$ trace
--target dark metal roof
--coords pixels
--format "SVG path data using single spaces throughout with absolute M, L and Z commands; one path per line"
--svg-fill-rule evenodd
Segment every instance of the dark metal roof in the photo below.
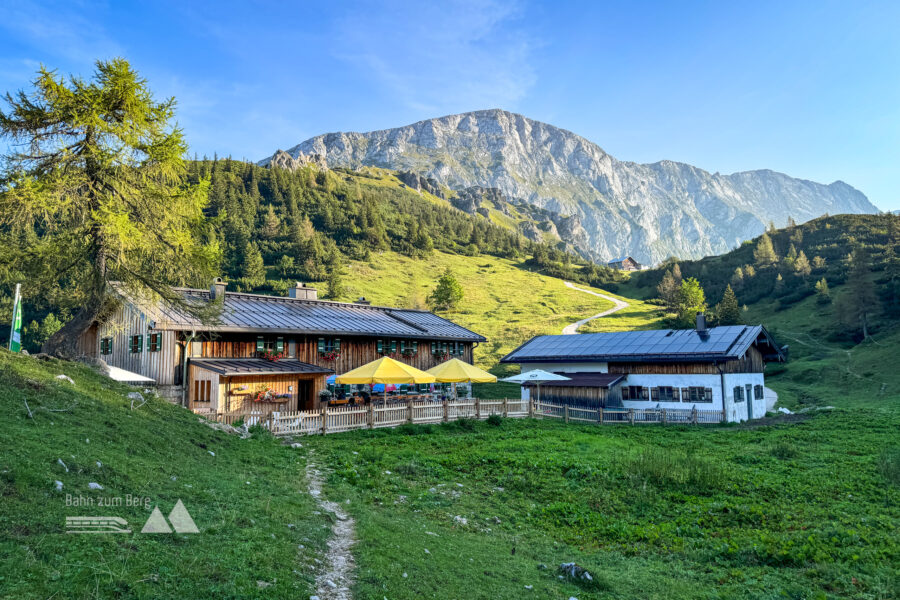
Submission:
M 595 373 L 592 372 L 588 373 L 557 373 L 569 378 L 569 381 L 551 381 L 541 382 L 541 387 L 595 387 L 606 388 L 611 387 L 619 383 L 627 377 L 623 374 Z M 531 386 L 535 386 L 536 382 L 529 382 L 522 385 Z
M 153 328 L 160 330 L 189 330 L 227 332 L 268 332 L 340 335 L 383 336 L 456 341 L 483 342 L 486 338 L 459 325 L 427 311 L 338 302 L 300 299 L 244 293 L 226 292 L 222 311 L 213 323 L 206 323 L 176 306 L 161 302 L 152 307 L 137 303 L 141 309 L 151 315 L 155 322 Z M 210 303 L 210 293 L 206 290 L 181 288 L 176 290 L 184 295 L 187 300 L 202 306 Z
M 238 375 L 307 374 L 330 374 L 335 372 L 331 369 L 291 359 L 283 359 L 276 361 L 271 361 L 259 358 L 196 358 L 190 360 L 190 364 L 200 368 L 228 376 Z
M 763 326 L 723 326 L 708 329 L 706 335 L 702 335 L 695 330 L 651 330 L 569 335 L 536 336 L 500 360 L 504 363 L 552 362 L 584 361 L 589 362 L 706 362 L 740 359 L 751 345 L 758 345 L 766 361 L 784 361 L 784 355 Z

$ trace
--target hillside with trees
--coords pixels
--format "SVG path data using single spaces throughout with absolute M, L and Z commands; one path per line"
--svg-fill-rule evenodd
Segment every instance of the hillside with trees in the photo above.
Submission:
M 726 254 L 694 261 L 669 260 L 659 268 L 634 274 L 626 287 L 627 291 L 644 298 L 657 298 L 671 313 L 683 316 L 689 303 L 685 303 L 683 285 L 695 279 L 702 289 L 715 317 L 724 322 L 740 321 L 743 310 L 735 312 L 735 306 L 746 307 L 764 306 L 773 311 L 782 311 L 813 295 L 819 307 L 834 304 L 830 312 L 834 314 L 835 327 L 846 339 L 861 340 L 882 328 L 893 326 L 900 313 L 900 217 L 890 214 L 826 216 L 806 223 L 769 231 Z

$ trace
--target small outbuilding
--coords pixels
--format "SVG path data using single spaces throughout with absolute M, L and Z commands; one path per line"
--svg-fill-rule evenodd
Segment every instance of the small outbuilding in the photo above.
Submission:
M 641 264 L 631 257 L 629 255 L 624 257 L 616 258 L 608 261 L 607 266 L 613 269 L 627 271 L 636 271 L 642 269 Z

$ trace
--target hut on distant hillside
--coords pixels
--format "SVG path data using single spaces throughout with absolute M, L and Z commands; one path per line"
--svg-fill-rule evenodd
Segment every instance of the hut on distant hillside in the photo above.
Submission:
M 641 269 L 641 264 L 631 257 L 629 256 L 625 256 L 608 261 L 607 266 L 613 269 L 627 271 L 636 271 Z

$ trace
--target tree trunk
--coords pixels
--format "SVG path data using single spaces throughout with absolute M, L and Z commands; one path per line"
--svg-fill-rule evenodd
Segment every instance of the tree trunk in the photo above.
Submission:
M 42 348 L 43 353 L 67 360 L 74 360 L 84 353 L 78 350 L 78 341 L 81 335 L 91 327 L 101 313 L 103 302 L 100 296 L 92 295 L 90 300 L 81 308 L 77 314 L 60 329 L 46 340 Z

